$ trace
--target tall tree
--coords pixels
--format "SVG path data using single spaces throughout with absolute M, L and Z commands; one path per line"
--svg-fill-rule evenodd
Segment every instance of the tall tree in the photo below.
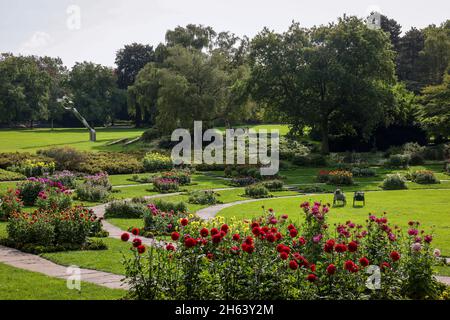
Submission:
M 139 72 L 146 64 L 155 60 L 155 54 L 152 46 L 142 44 L 134 43 L 130 45 L 127 45 L 116 53 L 117 77 L 118 84 L 120 89 L 127 90 L 129 86 L 133 85 Z M 143 115 L 140 112 L 139 108 L 135 110 L 131 110 L 135 117 L 135 123 L 138 128 L 141 124 Z
M 429 130 L 429 132 L 437 137 L 442 137 L 446 139 L 450 136 L 450 68 L 448 68 L 444 75 L 442 84 L 433 86 L 429 86 L 423 89 L 422 96 L 420 100 L 422 105 L 420 112 L 421 120 L 422 124 Z
M 419 94 L 422 84 L 422 71 L 423 67 L 420 55 L 420 52 L 424 49 L 425 39 L 423 32 L 415 28 L 410 28 L 400 40 L 399 45 L 399 50 L 397 60 L 397 74 L 400 80 L 406 83 L 407 88 Z
M 216 32 L 214 31 L 212 27 L 192 24 L 189 24 L 185 27 L 178 26 L 173 30 L 167 30 L 165 38 L 168 47 L 178 46 L 177 45 L 190 49 L 202 50 L 204 48 L 210 48 L 213 44 L 213 40 L 216 36 Z
M 89 121 L 94 123 L 105 124 L 114 120 L 118 107 L 118 102 L 121 99 L 117 96 L 122 94 L 117 87 L 117 77 L 113 69 L 108 67 L 103 66 L 89 62 L 84 62 L 75 64 L 70 73 L 69 85 L 74 98 L 74 103 L 79 112 Z
M 47 119 L 48 115 L 48 110 L 47 108 L 49 99 L 51 80 L 48 74 L 40 68 L 35 58 L 20 56 L 16 57 L 12 55 L 2 55 L 0 58 L 0 121 L 8 123 L 15 121 L 29 121 L 32 128 L 34 121 Z
M 381 29 L 389 34 L 390 39 L 394 49 L 397 53 L 399 51 L 400 35 L 401 37 L 402 28 L 400 24 L 395 20 L 394 19 L 390 19 L 386 16 L 385 15 L 381 15 L 381 19 L 380 23 L 381 25 Z
M 288 116 L 295 130 L 302 132 L 304 126 L 311 126 L 318 129 L 322 136 L 322 153 L 329 153 L 329 141 L 330 125 L 338 123 L 341 128 L 350 127 L 367 137 L 378 123 L 383 120 L 385 109 L 392 99 L 390 85 L 394 83 L 394 53 L 386 33 L 369 29 L 361 20 L 354 17 L 340 18 L 337 24 L 315 27 L 310 30 L 302 29 L 295 22 L 285 34 L 278 34 L 265 30 L 253 39 L 251 46 L 252 79 L 254 96 L 259 101 L 275 106 Z

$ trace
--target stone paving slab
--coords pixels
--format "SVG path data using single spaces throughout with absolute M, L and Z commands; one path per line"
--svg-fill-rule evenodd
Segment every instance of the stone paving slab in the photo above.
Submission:
M 67 267 L 59 265 L 36 255 L 22 252 L 18 250 L 2 246 L 0 246 L 0 262 L 17 268 L 39 273 L 49 276 L 62 279 L 66 279 L 70 276 L 66 273 Z M 95 284 L 114 289 L 126 289 L 129 287 L 121 281 L 125 277 L 123 276 L 109 273 L 95 270 L 85 269 L 80 269 L 81 273 L 81 281 L 83 281 Z

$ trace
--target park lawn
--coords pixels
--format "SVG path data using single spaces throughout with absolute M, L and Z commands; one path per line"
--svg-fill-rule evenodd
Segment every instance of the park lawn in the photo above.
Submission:
M 16 182 L 0 182 L 0 195 L 4 193 L 9 189 L 14 189 L 16 186 Z
M 130 180 L 135 176 L 139 177 L 140 178 L 148 177 L 152 174 L 146 173 L 140 173 L 138 174 L 127 174 L 109 175 L 109 179 L 112 185 L 116 186 L 137 185 L 141 183 L 134 181 Z
M 90 142 L 87 129 L 81 128 L 58 128 L 53 131 L 50 129 L 0 129 L 0 152 L 28 152 L 32 153 L 40 149 L 62 146 L 71 146 L 80 150 L 91 151 L 116 151 L 133 150 L 133 144 L 126 148 L 122 144 L 107 146 L 107 143 L 124 138 L 135 138 L 141 136 L 145 129 L 121 128 L 102 128 L 96 129 L 97 133 L 97 142 Z
M 352 207 L 350 194 L 348 196 L 349 204 L 345 207 L 333 207 L 328 215 L 330 223 L 345 223 L 348 219 L 358 223 L 364 223 L 369 213 L 380 215 L 384 212 L 388 212 L 388 217 L 392 223 L 397 224 L 406 230 L 408 221 L 412 220 L 420 221 L 428 233 L 434 230 L 434 245 L 441 250 L 443 255 L 450 256 L 450 209 L 448 205 L 450 194 L 450 190 L 406 190 L 402 191 L 389 191 L 371 192 L 366 194 L 366 207 Z M 240 219 L 256 217 L 261 215 L 261 206 L 271 207 L 279 214 L 289 214 L 291 219 L 300 223 L 303 218 L 303 214 L 299 207 L 300 203 L 304 201 L 321 201 L 325 203 L 331 203 L 333 195 L 329 194 L 307 195 L 285 199 L 270 199 L 238 205 L 224 209 L 217 214 L 226 218 L 236 217 Z
M 72 251 L 49 253 L 45 253 L 41 255 L 43 257 L 60 265 L 68 266 L 72 265 L 76 265 L 83 268 L 99 270 L 121 275 L 125 273 L 125 269 L 122 262 L 124 255 L 127 256 L 131 255 L 130 248 L 132 247 L 130 242 L 125 243 L 120 240 L 111 238 L 101 238 L 102 241 L 107 244 L 108 248 L 107 250 L 88 250 Z
M 81 291 L 73 290 L 69 290 L 66 284 L 66 280 L 49 277 L 38 273 L 23 270 L 0 263 L 0 290 L 0 300 L 115 300 L 123 298 L 126 294 L 126 290 L 116 289 L 110 289 L 93 284 L 84 282 L 81 283 Z
M 0 221 L 0 239 L 2 238 L 6 238 L 7 236 L 6 225 L 7 227 L 7 222 Z

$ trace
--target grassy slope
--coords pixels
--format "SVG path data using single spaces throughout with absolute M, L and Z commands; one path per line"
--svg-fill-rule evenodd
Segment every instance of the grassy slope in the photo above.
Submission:
M 87 129 L 77 128 L 72 129 L 56 129 L 52 131 L 49 129 L 24 129 L 16 130 L 4 129 L 0 130 L 0 152 L 34 152 L 39 149 L 48 148 L 54 146 L 61 146 L 68 145 L 81 150 L 98 151 L 115 151 L 124 150 L 123 145 L 110 146 L 106 146 L 106 143 L 123 138 L 134 138 L 140 136 L 144 130 L 142 129 L 105 129 L 101 128 L 97 129 L 97 143 L 89 142 L 89 135 Z
M 360 223 L 363 223 L 369 213 L 379 215 L 386 211 L 391 222 L 403 227 L 407 226 L 408 221 L 413 220 L 417 220 L 421 222 L 425 228 L 429 231 L 434 227 L 435 235 L 435 246 L 441 249 L 444 255 L 450 256 L 450 209 L 447 202 L 450 198 L 450 191 L 446 190 L 410 190 L 406 191 L 384 191 L 369 193 L 366 194 L 366 207 L 361 207 L 353 208 L 350 202 L 346 207 L 336 207 L 331 210 L 329 216 L 330 223 L 343 222 L 350 220 Z M 315 196 L 303 196 L 290 199 L 272 199 L 268 201 L 261 201 L 234 206 L 220 211 L 218 215 L 226 217 L 250 218 L 261 215 L 261 206 L 272 207 L 279 214 L 289 213 L 291 219 L 300 221 L 303 217 L 299 207 L 300 203 L 305 200 L 314 201 L 332 202 L 332 194 L 324 194 Z M 352 198 L 350 194 L 347 194 L 348 198 Z
M 67 289 L 65 280 L 48 277 L 44 275 L 19 269 L 0 263 L 0 300 L 113 300 L 122 298 L 125 294 L 124 290 L 116 290 L 103 287 L 88 283 L 82 282 L 81 287 L 81 291 Z

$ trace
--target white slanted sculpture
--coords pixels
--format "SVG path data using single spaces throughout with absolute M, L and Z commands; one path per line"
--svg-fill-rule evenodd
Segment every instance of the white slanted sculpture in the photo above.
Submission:
M 80 120 L 87 129 L 89 130 L 90 134 L 90 141 L 95 142 L 96 140 L 96 132 L 88 123 L 85 118 L 81 116 L 81 115 L 78 111 L 73 105 L 73 101 L 67 96 L 64 96 L 60 99 L 58 99 L 58 102 L 61 103 L 64 109 L 70 111 L 74 114 L 76 118 Z

